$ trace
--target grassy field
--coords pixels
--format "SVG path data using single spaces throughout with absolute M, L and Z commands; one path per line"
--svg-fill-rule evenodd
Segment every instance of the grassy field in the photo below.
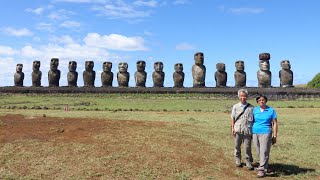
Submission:
M 85 95 L 80 94 L 72 95 L 33 95 L 1 94 L 0 99 L 0 130 L 7 130 L 8 134 L 0 133 L 1 140 L 0 147 L 0 179 L 95 179 L 240 179 L 250 179 L 255 177 L 255 173 L 248 171 L 243 168 L 237 169 L 233 167 L 233 139 L 230 134 L 230 123 L 229 116 L 232 105 L 239 101 L 227 99 L 220 96 L 195 94 L 161 95 L 140 94 L 132 95 L 107 94 Z M 286 101 L 271 101 L 267 104 L 274 107 L 278 113 L 279 125 L 278 143 L 272 147 L 270 163 L 275 172 L 269 178 L 277 177 L 281 179 L 316 179 L 320 177 L 320 145 L 319 141 L 320 105 L 320 99 L 310 99 L 306 100 Z M 116 134 L 108 134 L 104 128 L 94 134 L 87 135 L 93 138 L 92 142 L 81 139 L 70 141 L 56 135 L 51 139 L 45 141 L 31 138 L 37 135 L 36 133 L 22 139 L 10 137 L 10 119 L 5 116 L 22 114 L 30 123 L 39 117 L 54 118 L 65 126 L 61 134 L 68 134 L 76 124 L 68 126 L 68 118 L 81 119 L 80 123 L 93 122 L 97 120 L 110 123 L 115 127 L 108 131 Z M 49 124 L 47 129 L 56 131 L 56 125 Z M 38 168 L 32 169 L 26 167 L 34 164 Z M 110 142 L 117 141 L 115 146 L 110 147 Z M 63 110 L 67 103 L 70 111 Z M 257 104 L 252 100 L 248 101 L 254 105 Z M 137 159 L 132 159 L 133 155 Z M 59 144 L 60 139 L 63 143 Z M 104 127 L 110 126 L 99 125 Z

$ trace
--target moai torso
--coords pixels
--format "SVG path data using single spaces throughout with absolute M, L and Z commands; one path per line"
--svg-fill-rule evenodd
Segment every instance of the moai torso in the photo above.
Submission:
M 204 54 L 202 52 L 198 52 L 194 54 L 194 57 L 195 63 L 192 67 L 193 85 L 193 87 L 205 87 L 205 81 L 206 71 L 206 67 L 202 64 L 204 64 Z
M 69 71 L 67 75 L 68 86 L 71 87 L 77 87 L 78 73 L 76 70 L 77 66 L 77 62 L 73 61 L 69 61 L 69 66 L 68 64 Z
M 246 72 L 244 70 L 244 61 L 236 61 L 235 64 L 236 70 L 234 74 L 235 82 L 235 87 L 245 87 L 246 85 Z
M 49 88 L 50 87 L 59 87 L 59 83 L 61 72 L 60 74 L 60 70 L 58 70 L 59 63 L 59 59 L 57 58 L 52 58 L 50 64 L 50 69 L 48 73 Z
M 215 75 L 216 87 L 226 87 L 227 79 L 227 73 L 225 71 L 225 64 L 223 63 L 217 63 L 216 66 L 217 72 L 216 70 Z
M 284 60 L 280 62 L 282 63 L 281 64 L 282 70 L 279 71 L 280 85 L 280 87 L 293 87 L 293 71 L 292 73 L 291 68 L 290 61 L 288 60 Z
M 112 70 L 111 72 L 112 67 L 112 63 L 110 62 L 104 62 L 103 65 L 103 72 L 101 73 L 101 77 L 102 87 L 112 87 L 113 79 L 113 75 L 114 77 Z
M 23 85 L 24 75 L 23 71 L 22 73 L 23 66 L 22 64 L 17 64 L 16 67 L 16 73 L 14 75 L 14 85 L 20 87 L 24 86 Z
M 164 83 L 165 73 L 163 71 L 163 63 L 161 62 L 155 62 L 154 65 L 154 70 L 155 70 L 152 75 L 153 81 L 153 87 L 164 87 Z
M 175 72 L 173 74 L 174 88 L 183 88 L 184 78 L 185 75 L 183 71 L 183 64 L 181 63 L 176 63 L 174 66 Z
M 147 73 L 145 71 L 146 64 L 145 61 L 137 61 L 136 66 L 137 64 L 137 71 L 135 73 L 134 78 L 135 76 L 136 87 L 146 87 L 146 83 Z
M 127 87 L 129 86 L 129 82 L 130 76 L 129 72 L 127 72 L 128 68 L 128 64 L 125 62 L 120 62 L 118 66 L 119 72 L 117 74 L 118 86 L 121 87 Z
M 96 76 L 96 72 L 93 70 L 94 66 L 94 62 L 92 61 L 86 61 L 85 64 L 85 71 L 83 71 L 83 75 L 84 87 L 94 87 L 95 78 Z
M 262 87 L 266 88 L 271 87 L 271 74 L 269 61 L 270 59 L 270 54 L 268 53 L 263 53 L 259 54 L 259 68 L 261 68 L 257 71 L 258 87 Z
M 40 69 L 40 61 L 34 61 L 33 64 L 33 70 L 31 75 L 32 77 L 32 86 L 35 87 L 39 87 L 41 86 L 41 82 L 42 72 L 38 69 Z

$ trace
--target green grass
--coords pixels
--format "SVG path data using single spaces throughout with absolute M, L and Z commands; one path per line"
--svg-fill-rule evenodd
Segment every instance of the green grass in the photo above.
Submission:
M 73 117 L 141 121 L 152 122 L 156 121 L 165 122 L 173 122 L 184 125 L 176 132 L 179 137 L 191 137 L 207 144 L 217 150 L 216 154 L 223 154 L 228 162 L 212 162 L 212 166 L 207 169 L 198 169 L 199 172 L 191 171 L 173 171 L 170 177 L 174 179 L 191 179 L 197 175 L 201 175 L 201 171 L 210 170 L 222 173 L 217 177 L 209 176 L 203 179 L 217 179 L 223 175 L 223 171 L 228 168 L 227 163 L 233 163 L 233 139 L 230 133 L 230 112 L 232 105 L 238 102 L 237 100 L 228 100 L 210 95 L 152 95 L 148 94 L 128 95 L 109 94 L 105 95 L 0 95 L 0 115 L 13 114 L 22 114 L 30 117 L 35 116 L 60 117 Z M 311 100 L 283 101 L 271 101 L 267 103 L 277 110 L 279 124 L 278 143 L 272 147 L 270 160 L 270 164 L 277 168 L 279 179 L 317 179 L 320 175 L 320 145 L 319 141 L 320 133 L 320 99 Z M 65 161 L 51 155 L 58 152 L 60 148 L 71 148 L 74 154 L 78 154 L 87 157 L 85 165 L 99 167 L 105 161 L 113 162 L 118 158 L 124 158 L 130 154 L 121 152 L 114 152 L 112 156 L 94 157 L 89 153 L 96 148 L 94 146 L 82 144 L 72 144 L 65 147 L 55 147 L 47 148 L 38 142 L 29 142 L 31 146 L 43 147 L 34 152 L 30 153 L 18 152 L 20 144 L 27 145 L 23 142 L 13 144 L 2 144 L 0 151 L 0 172 L 7 179 L 24 177 L 21 174 L 1 168 L 4 164 L 13 166 L 21 159 L 26 159 L 31 161 L 35 167 L 40 168 L 42 173 L 58 172 L 62 169 L 71 170 L 72 168 L 66 165 Z M 141 169 L 137 179 L 155 179 L 161 175 L 161 171 L 149 164 Z M 126 177 L 133 162 L 129 162 L 126 166 L 119 164 L 115 164 L 110 167 L 115 177 Z M 70 178 L 97 178 L 105 176 L 104 172 L 95 172 L 88 169 L 86 173 L 78 174 L 75 170 Z M 171 152 L 169 147 L 158 147 L 156 143 L 151 145 L 153 151 Z M 233 173 L 237 178 L 247 176 L 247 171 L 235 169 Z M 34 174 L 39 176 L 28 175 L 25 179 L 32 179 L 40 176 L 34 168 Z M 73 109 L 67 112 L 63 111 L 64 104 L 68 104 Z M 42 110 L 30 109 L 35 106 L 48 107 L 48 110 Z M 103 135 L 95 137 L 101 141 L 108 140 Z M 166 134 L 172 133 L 170 129 L 156 133 Z M 145 136 L 152 137 L 152 130 Z M 15 109 L 6 109 L 10 106 L 16 106 Z M 253 100 L 249 100 L 252 104 L 257 105 Z M 60 178 L 67 174 L 60 173 Z M 25 105 L 27 109 L 19 109 Z M 168 127 L 174 129 L 174 124 Z M 82 162 L 80 167 L 85 167 Z M 41 152 L 43 156 L 36 154 Z M 256 154 L 253 147 L 252 152 Z M 81 161 L 81 157 L 76 157 Z

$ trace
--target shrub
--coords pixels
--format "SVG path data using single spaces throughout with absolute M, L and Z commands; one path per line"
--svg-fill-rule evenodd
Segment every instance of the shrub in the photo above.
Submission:
M 309 87 L 320 88 L 320 73 L 319 73 L 309 82 L 308 82 L 307 86 Z

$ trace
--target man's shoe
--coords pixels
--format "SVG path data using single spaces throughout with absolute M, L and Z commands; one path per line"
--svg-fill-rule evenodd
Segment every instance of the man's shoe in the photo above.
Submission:
M 264 170 L 258 170 L 257 175 L 258 178 L 262 178 L 266 176 L 264 175 L 266 175 Z
M 241 167 L 241 160 L 240 159 L 236 159 L 235 162 L 235 166 L 237 167 Z
M 251 162 L 247 161 L 246 164 L 246 168 L 249 170 L 254 170 L 254 169 Z

